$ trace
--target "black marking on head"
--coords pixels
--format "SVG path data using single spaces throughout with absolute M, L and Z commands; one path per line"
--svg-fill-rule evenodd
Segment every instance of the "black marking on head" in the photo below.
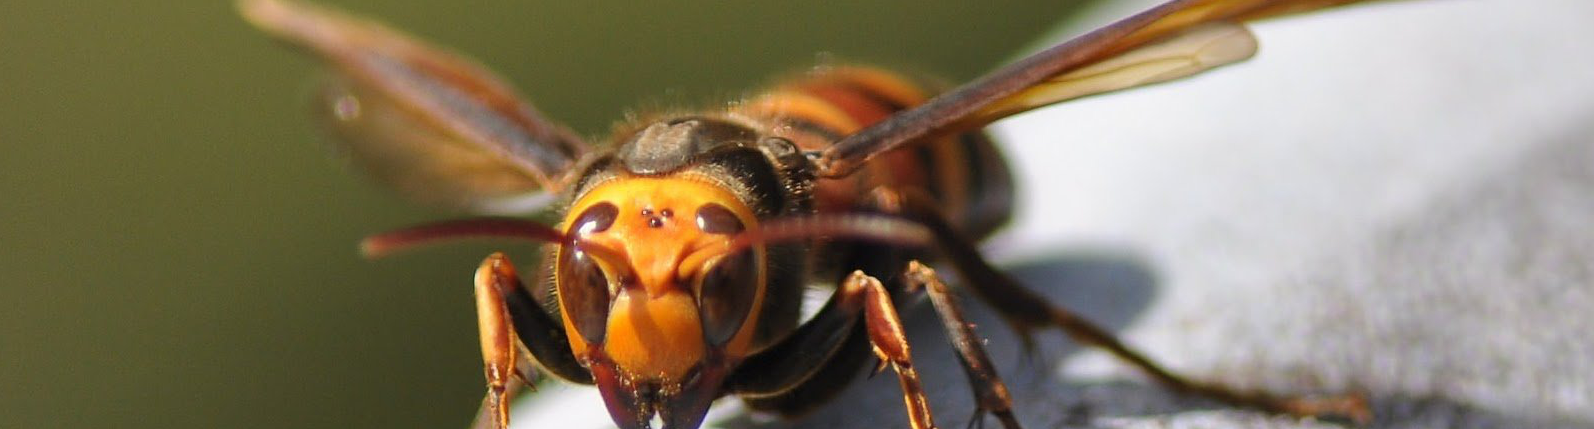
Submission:
M 707 177 L 718 178 L 726 180 L 722 185 L 733 191 L 761 218 L 784 213 L 789 205 L 788 197 L 781 187 L 782 183 L 775 167 L 766 155 L 758 149 L 750 147 L 732 147 L 726 146 L 710 152 L 701 157 L 694 170 L 705 172 Z
M 812 212 L 814 167 L 808 156 L 789 140 L 774 136 L 762 136 L 756 131 L 757 127 L 726 118 L 689 116 L 657 121 L 639 131 L 623 134 L 615 153 L 597 157 L 587 163 L 570 189 L 568 201 L 575 201 L 598 184 L 634 175 L 653 176 L 697 171 L 704 178 L 730 190 L 760 218 Z M 672 145 L 667 137 L 674 138 L 673 150 L 663 150 Z
M 746 144 L 756 140 L 757 134 L 746 127 L 726 121 L 700 117 L 686 117 L 652 124 L 636 134 L 618 149 L 618 155 L 627 170 L 634 174 L 646 175 L 668 173 L 689 165 L 697 155 L 726 144 Z

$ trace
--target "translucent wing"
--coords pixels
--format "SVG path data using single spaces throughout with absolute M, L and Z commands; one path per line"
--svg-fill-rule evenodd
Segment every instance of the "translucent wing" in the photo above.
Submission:
M 1180 78 L 1249 58 L 1255 49 L 1255 41 L 1241 25 L 1245 21 L 1357 2 L 1363 0 L 1173 0 L 1037 53 L 844 138 L 819 155 L 820 175 L 826 177 L 844 176 L 875 155 L 927 137 L 969 129 L 1012 114 L 1069 99 Z
M 537 208 L 546 193 L 559 191 L 562 177 L 587 150 L 586 145 L 561 126 L 542 117 L 534 108 L 520 99 L 508 85 L 481 66 L 377 24 L 318 7 L 281 0 L 244 0 L 238 4 L 245 18 L 267 33 L 319 56 L 330 67 L 333 77 L 322 93 L 321 112 L 332 125 L 354 160 L 376 177 L 407 196 L 423 202 L 476 211 L 496 213 L 520 212 Z
M 1193 29 L 1176 37 L 1159 41 L 1091 65 L 1051 77 L 982 108 L 960 122 L 972 128 L 1014 114 L 1050 104 L 1086 96 L 1173 80 L 1250 58 L 1256 52 L 1257 41 L 1245 27 L 1236 24 L 1214 23 Z

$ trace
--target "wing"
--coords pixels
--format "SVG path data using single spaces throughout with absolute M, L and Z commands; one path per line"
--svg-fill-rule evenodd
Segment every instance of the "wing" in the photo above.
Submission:
M 1176 79 L 1249 58 L 1256 50 L 1256 42 L 1241 24 L 1247 21 L 1357 2 L 1362 0 L 1173 0 L 1037 53 L 841 139 L 819 155 L 820 177 L 838 177 L 847 175 L 875 155 L 927 137 L 971 129 L 1012 114 L 1074 98 Z
M 587 146 L 563 127 L 542 117 L 534 108 L 517 97 L 509 85 L 473 62 L 377 24 L 314 6 L 282 0 L 240 0 L 239 10 L 250 23 L 275 37 L 313 53 L 325 62 L 333 75 L 321 94 L 319 113 L 329 121 L 354 160 L 373 175 L 405 195 L 422 202 L 482 212 L 501 213 L 535 210 L 548 193 L 560 190 L 563 175 L 588 151 Z
M 1010 115 L 1071 99 L 1178 79 L 1210 69 L 1250 58 L 1256 51 L 1257 43 L 1253 35 L 1242 25 L 1225 23 L 1210 23 L 1171 38 L 1155 42 L 1117 56 L 1048 78 L 985 106 L 959 121 L 952 128 L 973 128 Z

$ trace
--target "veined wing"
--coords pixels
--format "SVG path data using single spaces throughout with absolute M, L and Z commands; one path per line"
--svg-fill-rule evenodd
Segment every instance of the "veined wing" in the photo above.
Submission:
M 535 208 L 540 194 L 559 190 L 564 173 L 588 151 L 587 146 L 562 126 L 542 117 L 532 106 L 522 101 L 506 82 L 468 60 L 375 23 L 319 7 L 282 0 L 246 0 L 239 3 L 242 14 L 255 26 L 286 42 L 308 50 L 326 62 L 333 76 L 322 94 L 320 113 L 329 121 L 356 162 L 401 193 L 419 201 L 481 212 L 503 213 Z
M 979 126 L 1012 114 L 1069 99 L 1175 79 L 1248 58 L 1255 49 L 1254 41 L 1242 25 L 1246 21 L 1352 3 L 1363 0 L 1173 0 L 1083 35 L 1030 56 L 844 138 L 819 155 L 820 176 L 843 177 L 874 156 L 907 143 Z

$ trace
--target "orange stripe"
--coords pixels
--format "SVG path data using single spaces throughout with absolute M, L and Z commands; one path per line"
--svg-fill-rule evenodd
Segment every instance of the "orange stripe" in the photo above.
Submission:
M 861 128 L 861 124 L 838 107 L 816 96 L 790 89 L 785 89 L 772 92 L 740 106 L 736 110 L 745 114 L 769 118 L 796 117 L 844 134 L 852 133 Z
M 857 67 L 849 67 L 840 69 L 835 72 L 838 78 L 843 79 L 851 83 L 865 88 L 902 106 L 915 106 L 924 102 L 928 97 L 921 88 L 898 75 L 873 68 Z
M 770 121 L 802 121 L 844 136 L 888 117 L 899 109 L 920 105 L 929 98 L 929 93 L 914 81 L 881 69 L 848 66 L 824 69 L 783 83 L 774 90 L 739 107 L 738 112 Z M 971 152 L 981 150 L 977 145 L 989 143 L 969 143 L 956 135 L 922 144 L 915 148 L 884 154 L 847 179 L 836 182 L 822 182 L 816 191 L 821 209 L 850 210 L 860 203 L 867 193 L 877 187 L 918 188 L 931 191 L 954 223 L 960 223 L 971 215 L 972 204 L 981 197 L 973 194 L 986 179 L 974 176 L 976 168 L 971 164 L 980 158 Z M 775 134 L 790 138 L 805 150 L 818 150 L 833 144 L 832 137 L 798 130 L 784 131 L 777 127 Z
M 836 108 L 843 111 L 861 125 L 870 125 L 889 117 L 894 111 L 891 106 L 883 105 L 876 99 L 860 93 L 854 88 L 837 85 L 821 84 L 819 85 L 809 85 L 802 88 L 805 92 L 824 100 Z

